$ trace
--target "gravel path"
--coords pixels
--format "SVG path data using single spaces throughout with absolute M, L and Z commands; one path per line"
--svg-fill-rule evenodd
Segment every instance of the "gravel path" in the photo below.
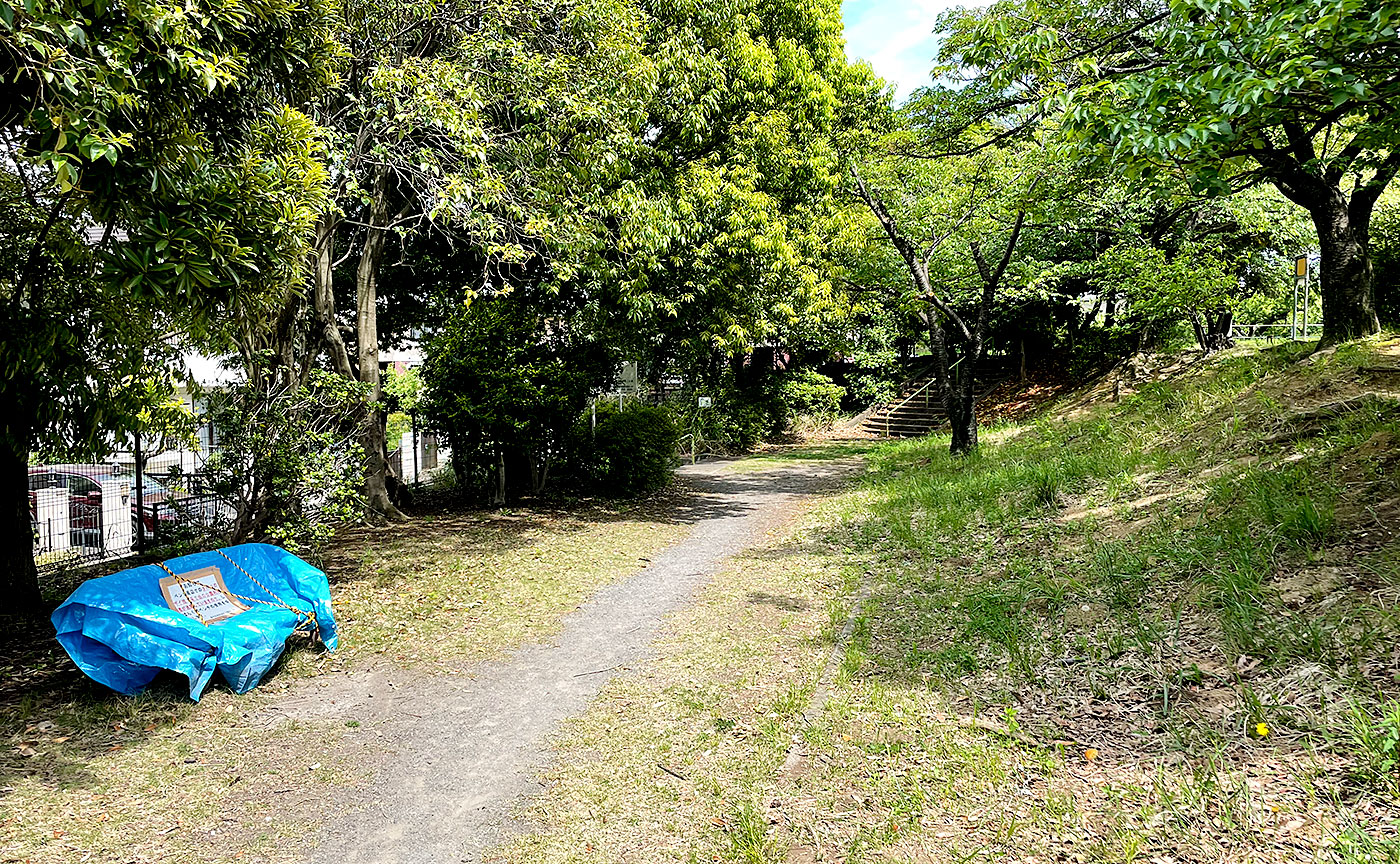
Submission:
M 471 678 L 434 677 L 392 686 L 377 702 L 396 715 L 395 751 L 356 804 L 326 823 L 321 841 L 308 858 L 321 864 L 435 864 L 475 862 L 517 828 L 509 815 L 520 800 L 539 788 L 535 779 L 549 761 L 548 738 L 566 718 L 580 713 L 619 667 L 645 659 L 665 615 L 683 606 L 726 559 L 762 542 L 765 535 L 782 527 L 806 501 L 839 487 L 852 473 L 853 463 L 816 462 L 755 473 L 732 473 L 723 462 L 683 467 L 681 479 L 692 491 L 674 517 L 695 525 L 687 538 L 657 555 L 646 569 L 605 589 L 565 619 L 562 631 L 553 643 L 524 647 L 504 660 L 483 664 Z

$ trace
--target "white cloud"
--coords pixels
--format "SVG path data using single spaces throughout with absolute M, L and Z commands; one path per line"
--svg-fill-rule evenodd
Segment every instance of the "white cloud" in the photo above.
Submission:
M 906 96 L 914 89 L 929 82 L 936 51 L 936 41 L 932 33 L 939 14 L 946 9 L 963 4 L 952 0 L 848 0 L 843 7 L 848 56 L 868 60 L 877 74 L 894 84 L 899 98 Z

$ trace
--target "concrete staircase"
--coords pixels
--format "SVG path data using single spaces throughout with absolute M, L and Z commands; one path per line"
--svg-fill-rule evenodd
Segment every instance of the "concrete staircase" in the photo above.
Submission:
M 899 396 L 890 402 L 870 412 L 861 423 L 861 429 L 868 434 L 884 437 L 899 438 L 920 437 L 946 425 L 946 412 L 936 392 L 935 380 L 931 370 L 905 386 Z M 987 359 L 979 368 L 975 384 L 976 397 L 980 399 L 998 384 L 1010 377 L 1009 368 L 998 358 Z

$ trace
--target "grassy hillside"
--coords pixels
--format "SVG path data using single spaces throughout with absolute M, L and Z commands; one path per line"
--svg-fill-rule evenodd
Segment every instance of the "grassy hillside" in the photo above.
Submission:
M 562 744 L 566 759 L 533 815 L 543 828 L 511 853 L 518 860 L 955 861 L 1397 861 L 1400 853 L 1400 339 L 1309 355 L 1303 347 L 1241 348 L 1210 359 L 1148 358 L 1055 406 L 1036 422 L 993 430 L 976 458 L 951 459 L 945 437 L 889 445 L 870 455 L 868 478 L 803 531 L 733 569 L 677 630 L 686 645 L 709 636 L 727 649 L 712 655 L 663 648 L 659 666 L 615 685 Z M 773 620 L 740 592 L 755 577 L 785 587 L 795 601 Z M 837 661 L 820 670 L 845 617 L 843 599 L 859 598 Z M 620 718 L 645 733 L 623 740 L 607 733 Z

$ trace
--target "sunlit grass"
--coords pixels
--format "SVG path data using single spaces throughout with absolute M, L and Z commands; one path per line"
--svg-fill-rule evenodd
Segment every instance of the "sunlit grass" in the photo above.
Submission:
M 335 545 L 327 558 L 342 647 L 334 654 L 298 645 L 261 687 L 242 697 L 214 685 L 196 706 L 177 682 L 166 682 L 135 698 L 123 697 L 68 676 L 60 688 L 36 690 L 0 709 L 0 861 L 73 862 L 85 860 L 165 862 L 300 859 L 306 832 L 316 827 L 288 803 L 305 793 L 313 799 L 358 778 L 361 769 L 336 754 L 338 741 L 361 724 L 341 718 L 267 726 L 261 712 L 309 676 L 379 667 L 427 672 L 459 669 L 517 645 L 546 639 L 558 629 L 562 618 L 594 591 L 645 566 L 646 559 L 687 531 L 686 526 L 637 508 L 623 511 L 529 511 L 424 517 L 401 526 L 359 532 Z M 30 658 L 31 664 L 68 664 L 53 650 Z M 289 795 L 239 797 L 253 784 Z
M 608 693 L 580 723 L 590 733 L 568 739 L 554 789 L 535 812 L 544 829 L 506 857 L 531 864 L 575 859 L 578 848 L 610 858 L 628 848 L 613 819 L 640 838 L 664 824 L 667 843 L 626 853 L 639 861 L 1033 861 L 1292 860 L 1295 850 L 1327 848 L 1340 863 L 1400 860 L 1400 804 L 1389 784 L 1396 751 L 1394 652 L 1400 641 L 1400 545 L 1381 528 L 1400 509 L 1400 412 L 1385 397 L 1320 421 L 1301 418 L 1308 408 L 1358 391 L 1357 367 L 1374 361 L 1374 342 L 1304 359 L 1311 346 L 1245 347 L 1134 386 L 1121 403 L 1069 404 L 1032 423 L 991 430 L 973 457 L 950 457 L 947 436 L 891 443 L 868 451 L 865 483 L 834 502 L 813 535 L 826 550 L 803 566 L 856 573 L 872 590 L 838 656 L 825 706 L 798 731 L 812 761 L 797 778 L 776 777 L 771 733 L 725 740 L 715 761 L 708 742 L 658 744 L 658 735 L 683 737 L 690 720 L 666 693 L 645 689 L 654 676 L 680 675 L 719 705 L 781 670 L 777 638 L 734 625 L 732 608 L 716 605 L 678 622 L 744 660 L 665 661 L 631 688 Z M 644 767 L 661 752 L 699 754 L 703 775 L 669 799 L 617 766 Z M 633 741 L 603 739 L 623 711 L 631 728 L 662 730 Z M 739 570 L 720 577 L 715 591 L 750 578 L 791 580 L 793 573 Z M 844 607 L 833 592 L 824 599 L 827 638 L 842 630 Z M 772 702 L 786 718 L 794 695 L 771 683 Z

